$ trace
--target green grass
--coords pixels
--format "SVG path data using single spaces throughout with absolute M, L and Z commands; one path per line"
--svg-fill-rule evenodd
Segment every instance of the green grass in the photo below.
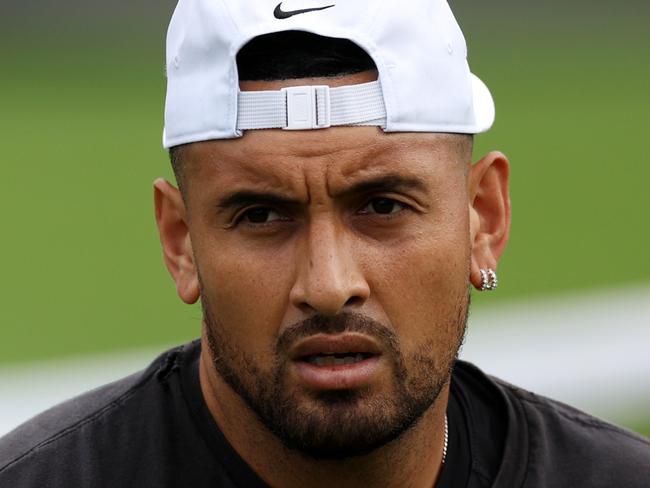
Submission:
M 3 340 L 0 344 L 0 361 L 4 362 L 149 344 L 181 341 L 198 334 L 200 313 L 180 305 L 162 262 L 153 218 L 151 181 L 158 175 L 171 177 L 165 153 L 160 147 L 164 90 L 163 51 L 116 48 L 100 41 L 81 47 L 62 49 L 55 54 L 51 50 L 34 48 L 14 54 L 8 61 L 12 68 L 0 83 L 3 113 L 0 130 L 5 141 L 2 189 L 4 278 L 0 291 L 7 300 L 2 307 Z
M 629 428 L 634 431 L 639 433 L 644 436 L 650 439 L 650 419 L 649 419 L 644 423 L 631 425 L 627 428 Z
M 149 344 L 179 342 L 198 335 L 200 310 L 181 305 L 162 263 L 153 219 L 151 182 L 158 175 L 171 176 L 165 152 L 160 148 L 164 91 L 162 25 L 142 30 L 134 23 L 117 30 L 113 24 L 83 26 L 79 22 L 69 29 L 63 24 L 26 37 L 24 29 L 15 26 L 0 49 L 3 61 L 0 94 L 3 170 L 0 185 L 3 264 L 0 363 Z M 640 22 L 632 11 L 609 20 L 596 12 L 577 27 L 564 17 L 551 24 L 543 17 L 527 18 L 523 7 L 513 7 L 510 18 L 470 11 L 466 1 L 461 19 L 468 34 L 472 67 L 491 87 L 497 102 L 497 123 L 492 132 L 477 138 L 476 157 L 492 148 L 502 149 L 512 160 L 513 228 L 511 242 L 500 268 L 501 289 L 488 300 L 495 304 L 536 294 L 555 293 L 650 280 L 648 209 L 650 205 L 650 167 L 646 143 L 649 71 L 647 43 L 639 42 Z M 486 305 L 486 298 L 479 297 L 476 306 Z
M 649 11 L 647 5 L 631 2 L 616 7 L 597 1 L 590 5 L 558 3 L 544 9 L 526 2 L 508 2 L 508 15 L 500 15 L 492 9 L 486 12 L 462 11 L 461 22 L 467 25 L 470 59 L 473 70 L 483 78 L 491 88 L 497 104 L 497 120 L 493 130 L 477 139 L 477 156 L 495 147 L 510 156 L 512 167 L 513 226 L 510 243 L 501 267 L 502 287 L 499 299 L 647 281 L 650 277 L 650 262 L 644 250 L 650 245 L 650 229 L 644 223 L 650 204 L 650 156 L 645 143 L 650 103 L 650 65 L 639 61 L 650 54 L 648 35 L 641 26 Z M 457 2 L 466 9 L 469 2 Z

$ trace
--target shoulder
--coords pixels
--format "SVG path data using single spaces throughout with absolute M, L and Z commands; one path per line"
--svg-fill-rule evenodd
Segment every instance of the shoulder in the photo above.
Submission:
M 576 486 L 609 487 L 619 486 L 634 487 L 646 486 L 650 475 L 650 440 L 630 431 L 597 418 L 570 406 L 531 392 L 495 378 L 489 378 L 499 387 L 515 410 L 520 412 L 518 427 L 527 430 L 528 479 L 543 481 L 539 483 L 530 483 L 531 486 Z
M 162 354 L 147 369 L 91 391 L 58 405 L 38 415 L 0 439 L 0 486 L 13 486 L 66 486 L 65 482 L 59 485 L 50 476 L 56 472 L 64 480 L 68 474 L 70 483 L 87 467 L 92 466 L 102 449 L 101 444 L 103 439 L 119 439 L 120 434 L 134 428 L 144 415 L 149 415 L 153 412 L 145 412 L 147 398 L 157 396 L 160 382 L 154 380 L 163 372 L 178 348 Z M 103 447 L 110 452 L 119 446 Z

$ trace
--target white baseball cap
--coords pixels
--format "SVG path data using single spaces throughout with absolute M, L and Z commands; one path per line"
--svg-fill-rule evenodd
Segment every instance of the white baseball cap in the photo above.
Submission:
M 340 125 L 377 125 L 387 132 L 434 132 L 474 134 L 487 131 L 494 123 L 495 111 L 493 99 L 485 84 L 469 71 L 465 39 L 446 0 L 290 0 L 279 2 L 275 0 L 179 0 L 169 26 L 167 41 L 167 90 L 163 144 L 165 148 L 196 141 L 242 137 L 244 130 L 274 128 L 308 130 Z M 274 91 L 240 92 L 236 60 L 237 53 L 248 41 L 262 35 L 289 30 L 304 31 L 323 36 L 350 40 L 367 52 L 377 66 L 379 80 L 369 83 L 332 88 L 324 85 L 295 87 Z

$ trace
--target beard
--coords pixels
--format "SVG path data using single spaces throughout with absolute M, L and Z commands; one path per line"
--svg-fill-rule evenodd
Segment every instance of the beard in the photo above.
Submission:
M 362 314 L 346 312 L 333 316 L 314 315 L 287 328 L 277 339 L 271 368 L 264 370 L 255 360 L 240 349 L 236 349 L 228 338 L 227 331 L 212 314 L 206 298 L 202 295 L 202 305 L 208 345 L 215 370 L 236 394 L 240 396 L 264 426 L 276 436 L 287 448 L 298 451 L 314 459 L 341 459 L 365 455 L 400 437 L 412 427 L 434 403 L 450 379 L 452 369 L 465 335 L 470 295 L 460 301 L 454 315 L 439 329 L 448 343 L 443 352 L 436 352 L 434 339 L 425 342 L 406 358 L 402 352 L 398 338 L 392 330 Z M 382 344 L 382 354 L 391 364 L 391 386 L 380 391 L 369 389 L 324 391 L 311 393 L 306 398 L 288 385 L 288 369 L 291 364 L 287 351 L 295 341 L 318 333 L 331 334 L 345 332 L 363 333 L 374 338 Z

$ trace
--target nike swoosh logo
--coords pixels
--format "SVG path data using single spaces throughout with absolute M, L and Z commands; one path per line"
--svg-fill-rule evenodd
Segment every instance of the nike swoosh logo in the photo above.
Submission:
M 280 2 L 275 8 L 273 14 L 276 19 L 287 19 L 293 16 L 310 12 L 324 10 L 335 6 L 335 4 L 330 5 L 321 7 L 302 9 L 290 11 L 283 11 L 281 7 L 283 2 Z

